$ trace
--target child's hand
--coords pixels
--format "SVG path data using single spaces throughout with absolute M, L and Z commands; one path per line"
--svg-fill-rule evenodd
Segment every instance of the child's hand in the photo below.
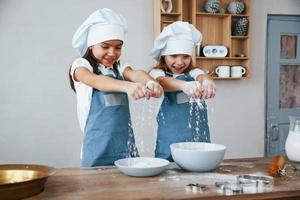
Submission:
M 206 78 L 202 81 L 203 93 L 202 91 L 202 96 L 204 99 L 213 98 L 216 94 L 216 88 L 215 83 L 211 80 L 207 78 Z
M 149 93 L 147 90 L 146 94 L 146 98 L 149 99 L 151 97 L 159 98 L 163 94 L 163 90 L 162 86 L 158 83 L 152 80 L 151 80 L 147 82 L 146 87 L 146 88 L 151 91 Z
M 126 86 L 126 93 L 135 100 L 137 100 L 145 97 L 146 92 L 147 94 L 147 90 L 146 86 L 141 83 L 135 83 L 131 82 L 128 86 L 127 88 Z
M 182 85 L 181 89 L 184 93 L 193 98 L 196 99 L 200 97 L 201 97 L 203 90 L 202 86 L 201 85 L 198 81 L 190 81 L 188 82 L 184 82 Z

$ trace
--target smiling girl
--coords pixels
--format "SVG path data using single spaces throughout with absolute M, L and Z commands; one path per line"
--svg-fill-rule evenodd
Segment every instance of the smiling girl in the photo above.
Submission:
M 119 60 L 127 27 L 124 17 L 107 8 L 97 10 L 91 14 L 75 33 L 72 40 L 72 46 L 82 57 L 76 59 L 72 64 L 70 71 L 70 81 L 72 89 L 76 92 L 77 98 L 77 112 L 81 129 L 84 133 L 84 139 L 82 147 L 82 166 L 113 165 L 115 160 L 127 157 L 139 156 L 135 145 L 133 131 L 131 125 L 130 115 L 128 101 L 128 95 L 136 100 L 142 98 L 159 97 L 163 94 L 163 89 L 156 81 L 143 71 L 134 70 L 128 65 L 121 66 Z
M 157 116 L 158 128 L 155 153 L 155 157 L 163 158 L 172 161 L 169 144 L 180 142 L 190 141 L 203 142 L 210 142 L 210 136 L 207 117 L 207 108 L 204 99 L 213 98 L 215 95 L 215 85 L 212 80 L 199 69 L 192 66 L 192 53 L 195 46 L 201 42 L 201 33 L 192 25 L 186 22 L 178 21 L 165 27 L 158 37 L 154 40 L 154 47 L 149 54 L 158 61 L 157 66 L 151 70 L 150 75 L 158 81 L 164 87 L 164 98 Z

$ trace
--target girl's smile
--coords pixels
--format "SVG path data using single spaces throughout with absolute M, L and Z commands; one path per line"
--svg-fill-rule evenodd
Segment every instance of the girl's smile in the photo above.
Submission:
M 173 65 L 172 67 L 174 72 L 172 73 L 177 74 L 181 74 L 186 68 L 186 66 L 184 65 L 179 66 L 177 65 Z
M 107 67 L 109 67 L 111 66 L 118 61 L 121 55 L 121 51 L 123 43 L 123 41 L 119 40 L 108 40 L 110 41 L 105 41 L 101 43 L 96 44 L 91 47 L 92 49 L 93 54 L 98 61 L 100 63 Z
M 101 62 L 106 63 L 103 65 L 107 66 L 111 66 L 115 63 L 113 62 L 116 62 L 116 60 L 113 56 L 112 58 L 103 58 L 103 61 Z
M 166 65 L 166 66 L 170 72 L 171 71 L 174 74 L 180 74 L 184 72 L 190 65 L 192 60 L 191 61 L 191 56 L 183 54 L 177 54 L 175 55 L 167 55 L 164 57 Z

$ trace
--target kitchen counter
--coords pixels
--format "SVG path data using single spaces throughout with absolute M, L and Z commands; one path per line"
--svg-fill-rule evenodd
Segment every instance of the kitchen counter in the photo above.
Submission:
M 216 170 L 212 172 L 203 173 L 187 172 L 182 170 L 173 163 L 168 168 L 165 172 L 157 176 L 140 178 L 127 176 L 121 172 L 114 166 L 89 168 L 65 168 L 59 169 L 55 175 L 48 178 L 43 192 L 28 199 L 30 200 L 45 199 L 52 199 L 77 200 L 81 199 L 90 200 L 102 199 L 123 200 L 179 199 L 286 199 L 300 199 L 300 176 L 290 178 L 278 177 L 274 178 L 274 185 L 263 186 L 260 190 L 252 190 L 241 193 L 227 193 L 215 186 L 215 182 L 235 181 L 237 176 L 243 174 L 254 174 L 267 175 L 267 167 L 271 160 L 270 158 L 251 158 L 247 159 L 236 159 L 224 160 Z M 189 190 L 186 186 L 191 183 L 205 184 L 207 188 L 203 191 L 197 190 Z M 297 165 L 299 169 L 300 164 Z

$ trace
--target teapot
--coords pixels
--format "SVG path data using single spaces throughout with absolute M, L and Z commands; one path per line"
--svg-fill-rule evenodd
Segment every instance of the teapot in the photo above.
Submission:
M 293 161 L 300 162 L 300 117 L 293 116 L 289 116 L 290 123 L 288 136 L 286 140 L 285 147 L 286 153 L 289 160 Z

